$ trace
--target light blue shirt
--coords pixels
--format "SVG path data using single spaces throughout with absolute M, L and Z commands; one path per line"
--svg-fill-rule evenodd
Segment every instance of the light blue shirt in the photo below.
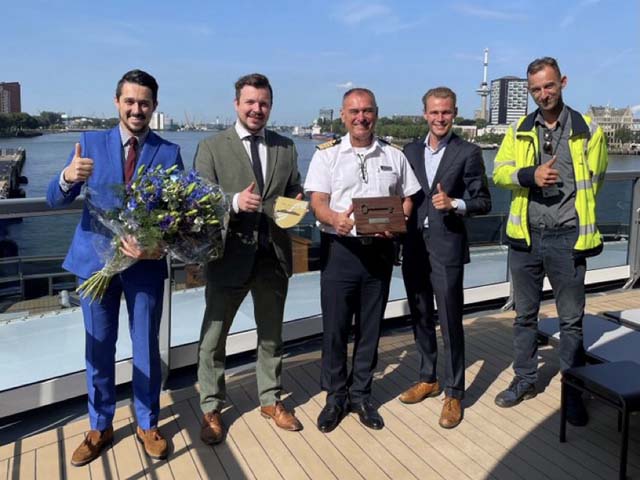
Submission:
M 442 138 L 434 150 L 430 145 L 430 132 L 425 139 L 425 170 L 429 187 L 431 188 L 434 179 L 451 137 L 452 133 L 451 130 L 443 139 Z M 455 199 L 457 202 L 457 207 L 454 211 L 462 216 L 466 211 L 466 203 L 461 199 Z M 428 229 L 428 217 L 425 216 L 424 227 Z

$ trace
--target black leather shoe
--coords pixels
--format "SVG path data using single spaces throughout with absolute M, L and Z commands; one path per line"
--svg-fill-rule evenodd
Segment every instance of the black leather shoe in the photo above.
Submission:
M 589 418 L 587 411 L 584 405 L 583 401 L 579 392 L 574 393 L 572 392 L 567 395 L 566 416 L 567 422 L 574 426 L 578 426 L 579 427 L 587 425 Z
M 384 428 L 384 422 L 381 416 L 369 401 L 365 399 L 365 401 L 350 404 L 350 411 L 358 414 L 359 417 L 362 424 L 369 428 L 377 430 Z
M 495 399 L 495 404 L 500 407 L 507 408 L 515 406 L 524 400 L 530 399 L 536 396 L 535 385 L 527 382 L 519 377 L 515 377 L 507 389 L 498 394 Z
M 342 419 L 344 415 L 344 410 L 341 406 L 327 404 L 322 410 L 319 415 L 317 422 L 317 426 L 320 431 L 324 433 L 328 433 L 334 430 L 338 426 Z

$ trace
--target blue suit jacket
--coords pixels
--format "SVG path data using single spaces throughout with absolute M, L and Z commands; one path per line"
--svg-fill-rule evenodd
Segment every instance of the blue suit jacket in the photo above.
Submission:
M 118 126 L 110 130 L 82 133 L 80 140 L 82 156 L 94 160 L 94 170 L 86 183 L 96 194 L 93 201 L 100 207 L 106 209 L 114 208 L 120 204 L 120 199 L 117 193 L 117 186 L 124 183 L 121 135 Z M 81 278 L 88 278 L 104 266 L 104 259 L 101 254 L 107 250 L 112 234 L 92 217 L 85 203 L 80 221 L 77 227 L 70 247 L 62 267 Z M 136 173 L 139 166 L 144 164 L 150 167 L 161 165 L 166 168 L 177 164 L 181 170 L 183 166 L 178 145 L 169 142 L 150 131 L 144 143 L 137 162 Z M 127 270 L 128 277 L 134 280 L 148 281 L 152 279 L 166 278 L 166 262 L 162 260 L 141 260 Z M 59 188 L 59 173 L 49 183 L 47 194 L 47 202 L 52 207 L 59 207 L 71 203 L 81 192 L 82 183 L 75 184 L 66 194 Z M 65 166 L 70 163 L 74 155 L 72 150 Z

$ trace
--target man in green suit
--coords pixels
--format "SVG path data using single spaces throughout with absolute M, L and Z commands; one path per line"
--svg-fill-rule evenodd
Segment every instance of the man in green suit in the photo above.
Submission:
M 201 175 L 219 185 L 232 199 L 232 208 L 223 258 L 207 264 L 206 306 L 200 338 L 198 372 L 201 407 L 204 415 L 200 437 L 206 444 L 215 444 L 223 440 L 225 434 L 220 412 L 225 400 L 225 380 L 224 373 L 227 335 L 238 308 L 248 293 L 252 294 L 258 341 L 256 374 L 262 415 L 275 421 L 276 425 L 286 430 L 295 431 L 302 429 L 300 422 L 280 401 L 282 357 L 282 323 L 289 276 L 292 272 L 291 242 L 287 232 L 274 223 L 274 203 L 277 196 L 302 198 L 296 148 L 291 140 L 265 128 L 272 106 L 273 92 L 267 78 L 259 73 L 242 76 L 235 84 L 236 96 L 234 101 L 237 118 L 236 125 L 199 143 L 194 163 Z

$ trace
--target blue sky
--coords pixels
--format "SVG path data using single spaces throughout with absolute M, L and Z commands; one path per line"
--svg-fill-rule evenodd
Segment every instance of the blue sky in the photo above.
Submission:
M 582 111 L 590 105 L 637 106 L 640 115 L 640 9 L 638 0 L 435 1 L 425 0 L 315 1 L 196 1 L 45 1 L 24 0 L 7 2 L 0 11 L 0 81 L 20 81 L 24 111 L 35 115 L 42 110 L 63 111 L 74 115 L 115 116 L 112 97 L 116 82 L 125 71 L 139 67 L 153 74 L 160 84 L 159 109 L 182 122 L 186 113 L 196 121 L 233 118 L 233 82 L 241 75 L 255 71 L 268 75 L 274 88 L 273 122 L 288 124 L 309 123 L 322 107 L 339 109 L 341 95 L 348 86 L 365 86 L 375 91 L 382 115 L 421 113 L 420 98 L 428 88 L 444 84 L 457 91 L 460 115 L 471 117 L 481 102 L 475 91 L 482 79 L 482 49 L 490 48 L 489 80 L 507 75 L 524 76 L 528 61 L 546 54 L 557 58 L 569 81 L 564 96 L 567 103 Z

